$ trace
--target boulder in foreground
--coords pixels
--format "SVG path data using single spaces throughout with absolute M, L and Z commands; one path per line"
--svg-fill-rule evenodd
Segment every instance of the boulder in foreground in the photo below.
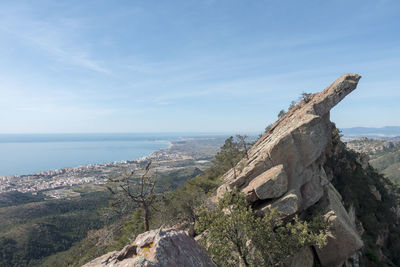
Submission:
M 128 245 L 121 250 L 108 253 L 84 265 L 83 267 L 98 267 L 102 266 L 115 267 L 133 267 L 146 266 L 150 267 L 199 266 L 216 266 L 207 254 L 204 248 L 198 244 L 184 232 L 173 229 L 159 229 L 146 232 L 138 236 L 133 244 Z

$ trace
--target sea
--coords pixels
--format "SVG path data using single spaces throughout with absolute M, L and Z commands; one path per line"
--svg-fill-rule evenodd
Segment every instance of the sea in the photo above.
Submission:
M 125 134 L 0 134 L 0 177 L 14 175 L 33 174 L 38 172 L 92 164 L 99 164 L 120 161 L 137 159 L 145 156 L 159 149 L 168 147 L 170 141 L 177 140 L 185 135 L 184 134 L 172 133 L 149 134 L 141 133 L 129 133 Z

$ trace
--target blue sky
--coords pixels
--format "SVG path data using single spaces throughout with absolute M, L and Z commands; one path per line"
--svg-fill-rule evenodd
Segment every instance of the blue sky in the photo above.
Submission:
M 0 133 L 167 132 L 261 132 L 267 125 L 275 120 L 280 109 L 287 108 L 291 100 L 297 99 L 302 91 L 315 92 L 322 90 L 343 73 L 354 72 L 363 75 L 359 87 L 333 110 L 331 117 L 338 127 L 400 125 L 400 2 L 396 0 L 350 1 L 238 1 L 234 0 L 172 1 L 0 1 Z

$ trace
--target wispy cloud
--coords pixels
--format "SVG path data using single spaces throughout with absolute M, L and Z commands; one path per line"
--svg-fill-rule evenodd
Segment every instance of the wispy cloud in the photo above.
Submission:
M 52 21 L 40 20 L 31 15 L 29 8 L 22 6 L 13 6 L 12 8 L 2 7 L 0 13 L 0 30 L 7 34 L 10 34 L 16 37 L 24 44 L 40 50 L 56 60 L 67 65 L 71 65 L 86 69 L 91 71 L 98 72 L 105 74 L 111 74 L 111 71 L 98 61 L 92 58 L 89 50 L 83 48 L 88 47 L 88 43 L 81 39 L 76 37 L 80 28 L 79 21 L 66 18 L 60 18 Z

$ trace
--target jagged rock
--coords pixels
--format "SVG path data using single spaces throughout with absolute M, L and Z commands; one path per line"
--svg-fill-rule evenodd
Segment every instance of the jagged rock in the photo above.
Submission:
M 247 187 L 243 189 L 243 192 L 249 194 L 253 192 L 256 198 L 261 200 L 275 198 L 282 196 L 287 190 L 288 182 L 287 176 L 284 169 L 283 170 L 283 165 L 279 165 L 270 169 L 253 179 Z
M 244 167 L 236 169 L 236 174 L 231 170 L 223 175 L 223 184 L 218 188 L 216 199 L 236 187 L 246 193 L 248 201 L 255 202 L 255 208 L 262 213 L 274 208 L 281 212 L 284 218 L 288 218 L 296 213 L 300 213 L 318 202 L 324 204 L 326 218 L 331 222 L 332 226 L 328 239 L 328 245 L 324 248 L 318 250 L 318 256 L 323 266 L 339 266 L 358 251 L 363 245 L 354 221 L 349 216 L 341 202 L 341 197 L 330 182 L 334 173 L 331 169 L 327 174 L 324 168 L 327 158 L 333 153 L 341 151 L 345 146 L 340 141 L 338 147 L 334 146 L 333 133 L 335 126 L 330 120 L 330 110 L 346 96 L 355 89 L 360 78 L 358 74 L 346 74 L 340 77 L 324 90 L 304 100 L 291 109 L 273 125 L 269 131 L 257 141 L 255 145 L 248 151 L 248 157 L 237 164 Z M 271 178 L 273 172 L 277 177 L 280 172 L 285 174 L 280 177 L 279 183 Z M 359 163 L 367 167 L 365 158 L 358 158 Z M 282 182 L 287 180 L 287 186 Z
M 144 233 L 138 235 L 133 243 L 135 245 L 138 247 L 143 247 L 148 246 L 155 241 L 154 240 L 154 239 L 157 234 L 157 232 L 160 230 L 151 230 Z
M 273 198 L 277 195 L 283 195 L 278 198 L 275 205 L 282 207 L 285 211 L 293 214 L 301 211 L 313 205 L 322 197 L 327 180 L 323 166 L 327 150 L 331 142 L 331 132 L 335 126 L 329 121 L 330 110 L 348 94 L 356 88 L 360 76 L 356 74 L 345 74 L 320 93 L 315 94 L 298 104 L 277 121 L 265 135 L 259 139 L 256 143 L 248 152 L 249 158 L 245 158 L 237 165 L 244 166 L 242 169 L 236 168 L 236 176 L 232 169 L 223 176 L 224 183 L 217 189 L 217 198 L 221 197 L 224 193 L 238 187 L 248 194 L 248 201 L 253 202 L 266 198 Z M 283 193 L 283 186 L 279 187 L 280 190 L 270 197 L 272 189 L 268 190 L 270 176 L 265 174 L 278 166 L 283 170 L 287 179 L 287 190 Z M 292 192 L 289 198 L 285 192 Z M 269 192 L 261 197 L 261 192 Z M 290 208 L 289 203 L 293 204 Z
M 98 267 L 102 266 L 117 267 L 137 267 L 141 266 L 156 267 L 185 266 L 216 266 L 206 253 L 205 249 L 198 244 L 191 238 L 187 236 L 184 232 L 173 229 L 159 229 L 146 232 L 138 236 L 133 244 L 125 247 L 120 252 L 114 251 L 102 256 L 84 265 L 84 267 Z
M 350 257 L 356 253 L 359 249 L 363 247 L 363 243 L 356 229 L 354 222 L 346 211 L 341 202 L 341 196 L 331 184 L 328 184 L 323 205 L 325 205 L 325 218 L 331 223 L 331 228 L 329 233 L 327 246 L 321 249 L 316 249 L 320 261 L 323 266 L 340 266 Z

